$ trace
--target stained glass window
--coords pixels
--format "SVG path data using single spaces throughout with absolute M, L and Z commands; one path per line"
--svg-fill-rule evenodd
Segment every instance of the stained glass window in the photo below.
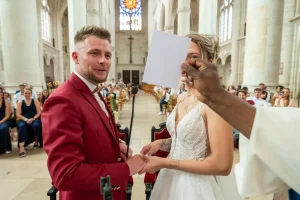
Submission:
M 140 31 L 142 28 L 142 9 L 141 0 L 120 0 L 120 30 L 129 30 Z
M 51 40 L 51 22 L 50 13 L 50 9 L 48 5 L 47 0 L 42 0 L 41 13 L 41 20 L 42 38 L 43 40 L 49 42 L 50 44 Z
M 233 0 L 223 0 L 221 3 L 220 7 L 219 18 L 219 37 L 221 42 L 224 42 L 231 39 L 232 35 L 232 22 Z

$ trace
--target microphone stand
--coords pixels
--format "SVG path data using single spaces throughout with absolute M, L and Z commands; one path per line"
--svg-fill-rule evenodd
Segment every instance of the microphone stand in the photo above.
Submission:
M 131 117 L 130 126 L 127 145 L 126 159 L 128 158 L 129 146 L 130 146 L 131 134 L 133 121 L 134 115 L 134 109 L 135 97 L 138 92 L 138 87 L 136 86 L 132 86 L 132 92 L 133 96 L 132 101 L 132 113 Z
M 103 194 L 103 200 L 113 200 L 113 197 L 111 185 L 110 177 L 109 175 L 106 177 L 101 177 L 100 180 L 100 190 L 102 196 Z

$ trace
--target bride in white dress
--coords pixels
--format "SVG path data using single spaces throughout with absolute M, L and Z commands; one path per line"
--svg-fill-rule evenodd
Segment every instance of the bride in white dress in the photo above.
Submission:
M 196 90 L 188 86 L 188 92 L 183 94 L 178 97 L 177 104 L 173 111 L 167 118 L 166 125 L 171 137 L 171 139 L 159 140 L 147 145 L 142 149 L 141 154 L 148 154 L 144 158 L 147 162 L 142 172 L 154 173 L 159 170 L 160 171 L 151 195 L 151 200 L 234 200 L 225 198 L 221 188 L 217 182 L 216 176 L 226 176 L 230 174 L 233 162 L 233 132 L 232 127 L 206 105 L 196 99 Z M 198 57 L 211 61 L 215 58 L 215 47 L 214 40 L 204 35 L 194 34 L 187 35 L 192 39 L 186 60 Z M 160 150 L 170 152 L 167 158 L 163 158 L 152 156 L 151 155 Z

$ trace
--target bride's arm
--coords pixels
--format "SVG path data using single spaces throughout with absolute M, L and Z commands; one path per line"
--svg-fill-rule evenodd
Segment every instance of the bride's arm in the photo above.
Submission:
M 172 140 L 172 138 L 167 138 L 169 139 L 164 139 L 158 140 L 160 145 L 159 148 L 159 150 L 167 152 L 170 152 L 171 148 Z
M 170 152 L 171 148 L 172 140 L 171 138 L 167 139 L 163 139 L 157 140 L 143 147 L 140 153 L 146 155 L 151 155 L 155 153 L 160 150 L 162 151 L 169 152 Z
M 145 156 L 144 158 L 147 162 L 147 163 L 143 171 L 153 173 L 157 171 L 162 168 L 174 169 L 191 173 L 206 175 L 228 175 L 231 170 L 233 162 L 233 132 L 232 127 L 213 111 L 211 109 L 204 105 L 203 110 L 204 117 L 206 120 L 208 134 L 211 153 L 208 157 L 204 159 L 194 160 L 173 160 L 168 158 L 150 157 Z

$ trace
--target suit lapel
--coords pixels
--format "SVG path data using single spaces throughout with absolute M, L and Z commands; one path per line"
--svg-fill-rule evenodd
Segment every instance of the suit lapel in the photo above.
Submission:
M 116 125 L 114 119 L 113 114 L 111 110 L 108 106 L 102 95 L 99 93 L 100 99 L 104 102 L 107 112 L 108 110 L 109 117 L 109 121 L 111 125 L 112 130 L 115 134 L 116 132 L 115 136 L 117 140 L 117 142 L 119 138 L 117 132 Z
M 111 125 L 110 120 L 102 109 L 94 96 L 90 90 L 87 86 L 82 80 L 73 73 L 71 76 L 70 80 L 71 80 L 76 88 L 81 91 L 82 96 L 86 99 L 86 101 L 90 103 L 93 107 L 99 116 L 100 119 L 103 123 L 105 127 L 109 133 L 117 143 L 119 143 L 118 139 L 117 139 L 115 130 Z M 111 114 L 111 113 L 107 107 L 106 103 L 103 100 L 100 94 L 100 97 L 104 103 L 106 107 L 110 117 L 112 117 Z
M 111 124 L 109 120 L 110 120 L 100 106 L 96 99 L 90 91 L 83 91 L 82 94 L 85 99 L 92 105 L 98 114 L 100 119 L 101 119 L 105 126 L 107 130 L 112 136 L 114 139 L 114 140 L 118 142 L 116 137 L 115 134 L 114 129 L 112 129 Z M 110 114 L 109 110 L 108 111 Z M 110 116 L 111 118 L 111 115 Z

